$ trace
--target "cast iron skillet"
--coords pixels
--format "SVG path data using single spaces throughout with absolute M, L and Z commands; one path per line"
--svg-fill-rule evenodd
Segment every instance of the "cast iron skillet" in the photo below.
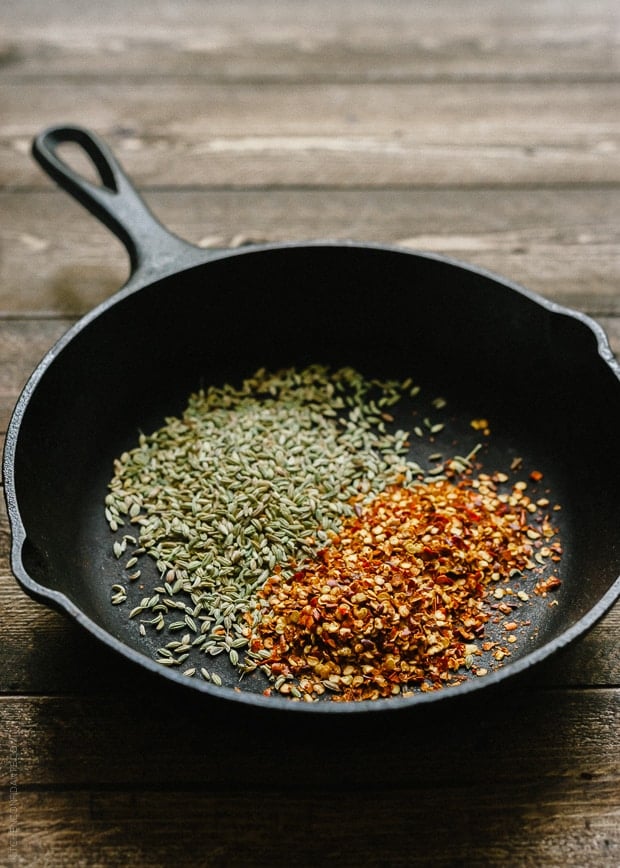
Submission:
M 104 143 L 83 128 L 55 127 L 35 139 L 32 152 L 47 173 L 120 237 L 131 256 L 131 274 L 126 286 L 75 324 L 47 354 L 30 378 L 16 406 L 7 435 L 4 458 L 5 491 L 12 534 L 12 570 L 25 592 L 69 615 L 100 640 L 139 665 L 193 689 L 230 700 L 286 710 L 341 713 L 385 709 L 405 709 L 479 691 L 528 669 L 588 630 L 620 595 L 620 450 L 620 371 L 600 327 L 584 315 L 560 307 L 488 272 L 439 256 L 371 244 L 328 242 L 260 245 L 232 251 L 203 251 L 170 234 L 153 217 Z M 221 689 L 153 662 L 156 644 L 138 635 L 136 624 L 110 604 L 110 586 L 120 579 L 123 566 L 112 556 L 112 539 L 102 509 L 113 458 L 136 443 L 138 431 L 154 431 L 167 416 L 181 412 L 189 392 L 202 385 L 236 382 L 263 366 L 272 369 L 315 362 L 354 366 L 368 376 L 413 377 L 422 388 L 421 397 L 402 409 L 396 423 L 412 427 L 434 410 L 430 401 L 441 394 L 448 402 L 440 420 L 447 424 L 435 443 L 413 437 L 417 458 L 429 465 L 431 452 L 466 454 L 480 438 L 468 423 L 486 416 L 493 431 L 478 454 L 485 470 L 506 470 L 517 456 L 522 459 L 522 476 L 539 469 L 545 477 L 532 492 L 562 506 L 556 517 L 564 547 L 557 604 L 531 606 L 532 630 L 502 668 L 456 687 L 371 703 L 294 703 L 284 697 L 263 697 L 265 682 L 222 670 Z M 58 155 L 59 145 L 75 142 L 94 162 L 102 183 L 92 185 Z

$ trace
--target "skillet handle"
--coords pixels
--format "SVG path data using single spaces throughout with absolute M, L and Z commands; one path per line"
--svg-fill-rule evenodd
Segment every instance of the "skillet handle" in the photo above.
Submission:
M 47 174 L 112 231 L 122 242 L 128 251 L 131 267 L 130 282 L 139 272 L 140 278 L 151 279 L 206 260 L 208 253 L 171 233 L 155 218 L 106 144 L 92 132 L 82 127 L 64 125 L 47 128 L 35 138 L 32 145 L 32 155 Z M 91 182 L 74 170 L 58 153 L 59 146 L 67 143 L 77 144 L 90 159 L 97 171 L 101 181 L 101 186 Z

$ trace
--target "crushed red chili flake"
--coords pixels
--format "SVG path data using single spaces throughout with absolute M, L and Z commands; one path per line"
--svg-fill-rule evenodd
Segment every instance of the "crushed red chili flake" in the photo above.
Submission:
M 500 494 L 493 478 L 485 474 L 478 477 L 420 483 L 409 488 L 392 486 L 355 512 L 314 560 L 304 563 L 292 577 L 272 576 L 260 592 L 263 610 L 251 647 L 278 691 L 311 701 L 330 690 L 334 700 L 354 701 L 387 697 L 415 689 L 431 690 L 465 680 L 464 666 L 481 675 L 486 671 L 473 665 L 473 655 L 482 653 L 475 642 L 484 638 L 485 625 L 492 613 L 484 603 L 491 586 L 533 566 L 532 555 L 556 533 L 540 509 L 535 515 L 523 508 L 525 484 L 516 482 L 510 495 Z M 561 549 L 557 543 L 552 551 L 557 558 Z
M 555 590 L 561 586 L 562 582 L 557 576 L 551 576 L 550 577 L 537 583 L 534 589 L 534 593 L 538 595 L 546 596 L 548 591 Z
M 481 431 L 488 436 L 490 433 L 489 424 L 486 418 L 483 418 L 471 420 L 470 425 L 474 430 Z

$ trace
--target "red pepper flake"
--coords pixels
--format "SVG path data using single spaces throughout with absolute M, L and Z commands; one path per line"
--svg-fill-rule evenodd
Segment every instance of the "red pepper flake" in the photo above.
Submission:
M 542 472 L 537 470 L 533 470 L 530 474 L 530 479 L 535 482 L 540 482 L 543 478 L 543 474 Z
M 310 701 L 329 691 L 333 700 L 354 701 L 387 697 L 414 689 L 435 689 L 465 680 L 464 667 L 471 666 L 471 642 L 482 639 L 491 610 L 484 604 L 490 587 L 527 567 L 532 555 L 531 514 L 517 509 L 505 510 L 492 477 L 481 474 L 477 479 L 463 478 L 458 483 L 442 480 L 407 487 L 391 486 L 344 521 L 340 530 L 314 560 L 303 563 L 291 579 L 274 574 L 259 593 L 264 608 L 251 644 L 252 651 L 269 650 L 271 654 L 259 654 L 261 667 L 275 680 L 276 690 Z M 537 516 L 545 537 L 552 533 L 541 514 Z
M 470 424 L 473 429 L 477 431 L 481 431 L 485 436 L 490 436 L 490 430 L 488 420 L 485 418 L 477 418 L 472 420 L 471 420 Z
M 557 576 L 551 576 L 548 578 L 538 582 L 534 589 L 534 593 L 545 597 L 547 593 L 549 591 L 555 590 L 561 586 L 562 582 Z

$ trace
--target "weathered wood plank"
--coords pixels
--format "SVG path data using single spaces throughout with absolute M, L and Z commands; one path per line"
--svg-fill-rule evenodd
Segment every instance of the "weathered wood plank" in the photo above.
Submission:
M 113 88 L 99 82 L 74 84 L 45 81 L 35 88 L 8 82 L 3 89 L 3 115 L 0 127 L 0 186 L 11 188 L 43 184 L 41 174 L 28 155 L 31 137 L 49 124 L 77 121 L 105 135 L 139 185 L 188 185 L 253 186 L 317 185 L 333 187 L 415 185 L 433 186 L 590 184 L 620 182 L 617 83 L 541 83 L 535 87 L 517 83 L 389 84 L 345 85 L 327 83 L 322 85 L 241 84 L 230 87 L 203 83 L 146 82 L 138 87 L 120 80 Z M 161 107 L 174 106 L 168 117 Z
M 14 833 L 4 836 L 4 851 L 12 850 L 13 864 L 22 868 L 76 868 L 123 868 L 127 865 L 178 865 L 226 868 L 297 864 L 304 866 L 424 866 L 523 866 L 616 868 L 620 857 L 615 781 L 582 780 L 553 792 L 531 786 L 492 785 L 479 791 L 452 785 L 438 790 L 405 789 L 377 794 L 363 785 L 357 792 L 344 794 L 324 788 L 307 790 L 302 776 L 290 784 L 296 789 L 266 794 L 260 777 L 248 781 L 245 793 L 182 790 L 171 784 L 162 792 L 105 790 L 17 792 L 13 811 Z M 327 780 L 335 777 L 335 769 L 324 769 Z M 505 811 L 506 803 L 512 806 L 509 816 Z
M 145 199 L 166 226 L 191 242 L 208 246 L 234 246 L 243 242 L 301 241 L 310 238 L 345 238 L 406 246 L 456 257 L 501 274 L 555 300 L 603 316 L 620 314 L 620 196 L 615 188 L 595 187 L 583 189 L 562 189 L 330 190 L 144 190 Z M 128 258 L 117 240 L 63 191 L 0 193 L 0 313 L 7 315 L 50 315 L 73 316 L 85 313 L 120 287 L 128 275 Z
M 137 678 L 133 685 L 102 691 L 98 695 L 0 698 L 0 717 L 5 745 L 19 752 L 18 780 L 21 788 L 85 787 L 96 781 L 100 787 L 125 786 L 134 780 L 144 787 L 184 786 L 242 790 L 253 780 L 267 788 L 349 788 L 366 784 L 374 790 L 409 787 L 434 790 L 476 782 L 478 791 L 486 786 L 538 785 L 540 798 L 583 780 L 620 781 L 620 689 L 543 690 L 516 686 L 453 704 L 407 712 L 335 716 L 285 714 L 219 702 L 204 696 L 185 695 L 171 685 Z M 7 784 L 8 770 L 3 763 L 1 784 Z
M 304 4 L 271 0 L 257 5 L 249 0 L 223 3 L 184 1 L 182 14 L 172 0 L 105 3 L 105 8 L 83 3 L 77 17 L 69 0 L 50 2 L 23 0 L 19 4 L 5 3 L 0 11 L 4 32 L 0 42 L 0 57 L 4 78 L 74 77 L 104 80 L 131 75 L 140 78 L 178 76 L 230 81 L 255 79 L 287 81 L 356 80 L 514 79 L 569 78 L 592 79 L 620 74 L 618 47 L 619 17 L 617 4 L 610 2 L 522 2 L 517 5 L 477 2 L 475 12 L 456 0 L 438 4 L 367 0 L 354 3 L 334 3 L 327 0 Z
M 5 431 L 14 406 L 20 392 L 34 369 L 47 351 L 68 328 L 70 324 L 68 320 L 26 320 L 13 322 L 0 321 L 0 433 Z

